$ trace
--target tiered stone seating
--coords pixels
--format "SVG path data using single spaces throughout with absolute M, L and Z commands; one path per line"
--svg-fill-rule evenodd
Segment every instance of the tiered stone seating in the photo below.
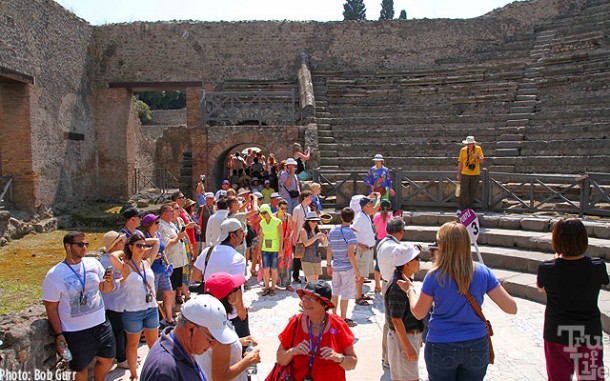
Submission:
M 607 37 L 610 32 L 610 1 L 588 1 L 584 9 L 563 16 L 539 26 L 533 35 L 519 35 L 501 44 L 483 45 L 476 50 L 473 57 L 449 57 L 437 61 L 438 67 L 399 73 L 313 73 L 322 169 L 362 170 L 368 168 L 375 153 L 380 153 L 389 158 L 387 165 L 415 170 L 454 170 L 461 140 L 467 135 L 474 135 L 482 144 L 488 160 L 486 166 L 492 170 L 531 173 L 579 173 L 587 171 L 607 172 L 610 165 L 606 139 L 610 133 L 610 91 L 607 84 L 610 79 L 610 45 Z

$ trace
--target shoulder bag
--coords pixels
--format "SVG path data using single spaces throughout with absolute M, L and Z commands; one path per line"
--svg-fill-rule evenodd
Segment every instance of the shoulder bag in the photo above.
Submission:
M 291 367 L 290 363 L 284 366 L 280 366 L 277 361 L 269 374 L 265 380 L 266 381 L 293 381 L 294 379 L 291 373 Z M 296 322 L 291 342 L 291 348 L 293 347 L 297 329 L 300 323 L 299 315 L 296 316 Z
M 189 292 L 194 292 L 199 294 L 203 294 L 204 293 L 205 275 L 205 271 L 206 273 L 208 263 L 210 259 L 212 253 L 216 245 L 212 245 L 208 250 L 206 256 L 204 264 L 204 269 L 202 273 L 202 281 L 200 282 L 193 283 L 189 285 Z
M 464 295 L 467 301 L 471 306 L 474 310 L 478 317 L 485 323 L 487 331 L 487 338 L 489 349 L 489 364 L 494 364 L 495 356 L 492 343 L 491 336 L 493 336 L 493 330 L 490 321 L 486 319 L 480 307 L 472 296 L 468 290 Z M 455 277 L 454 280 L 455 283 Z

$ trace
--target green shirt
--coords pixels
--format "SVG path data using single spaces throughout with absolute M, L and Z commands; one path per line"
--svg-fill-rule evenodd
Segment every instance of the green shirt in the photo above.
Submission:
M 280 246 L 280 234 L 278 230 L 278 226 L 281 225 L 281 220 L 273 216 L 268 223 L 264 218 L 260 221 L 260 227 L 263 234 L 262 251 L 273 252 L 279 252 Z

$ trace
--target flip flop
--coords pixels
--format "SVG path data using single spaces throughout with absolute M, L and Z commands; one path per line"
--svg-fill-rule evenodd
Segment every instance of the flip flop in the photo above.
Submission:
M 369 305 L 368 301 L 364 300 L 366 299 L 360 298 L 356 300 L 356 304 L 360 306 L 369 306 Z

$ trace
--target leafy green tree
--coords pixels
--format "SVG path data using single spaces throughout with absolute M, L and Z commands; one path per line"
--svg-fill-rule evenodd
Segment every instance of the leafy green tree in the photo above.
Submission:
M 142 124 L 147 125 L 145 124 L 150 124 L 152 121 L 152 113 L 150 107 L 144 102 L 138 99 L 138 98 L 134 96 L 133 99 L 135 109 L 140 120 Z
M 146 103 L 152 110 L 163 109 L 181 109 L 186 107 L 186 97 L 184 91 L 143 91 L 134 93 L 138 99 Z
M 406 10 L 402 9 L 400 13 L 399 18 L 400 19 L 406 20 L 407 19 L 407 15 Z
M 394 1 L 392 0 L 382 0 L 381 6 L 382 6 L 380 14 L 379 20 L 390 20 L 394 18 Z
M 344 13 L 343 11 L 344 20 L 366 20 L 366 9 L 363 0 L 347 0 L 344 6 Z

